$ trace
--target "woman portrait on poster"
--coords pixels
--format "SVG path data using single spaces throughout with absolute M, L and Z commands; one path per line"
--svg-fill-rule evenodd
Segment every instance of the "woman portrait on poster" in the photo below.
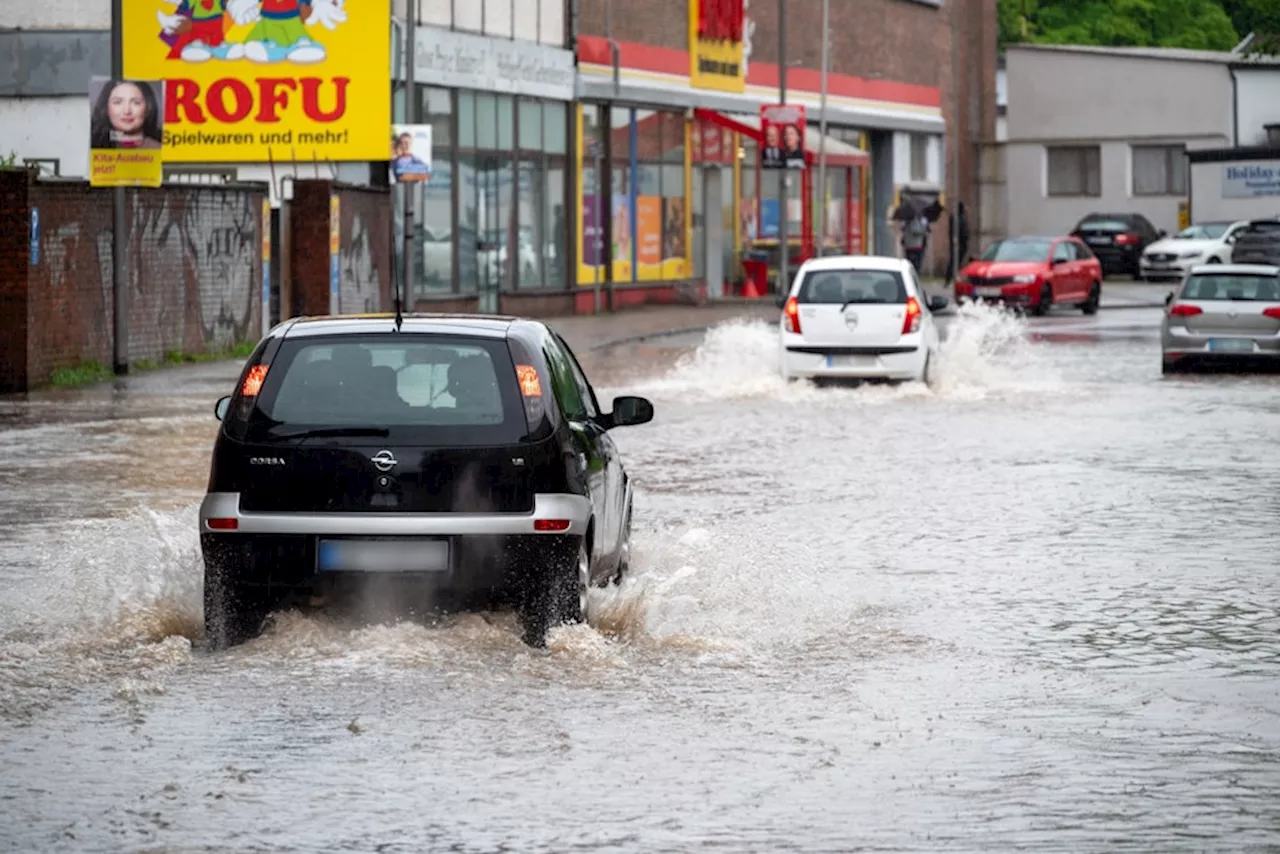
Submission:
M 159 102 L 153 89 L 148 83 L 122 80 L 110 80 L 103 85 L 93 105 L 91 116 L 91 149 L 160 149 L 162 142 L 161 120 Z

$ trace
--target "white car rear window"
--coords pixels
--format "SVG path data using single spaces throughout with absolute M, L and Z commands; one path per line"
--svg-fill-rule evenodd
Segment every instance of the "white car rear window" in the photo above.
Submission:
M 1280 300 L 1280 279 L 1274 276 L 1264 276 L 1241 274 L 1202 275 L 1190 276 L 1183 289 L 1181 298 L 1188 301 L 1209 300 L 1234 300 L 1276 302 Z
M 872 270 L 817 270 L 806 274 L 797 295 L 797 302 L 804 304 L 830 304 L 835 305 L 858 304 L 904 304 L 907 300 L 906 288 L 901 275 L 895 271 Z

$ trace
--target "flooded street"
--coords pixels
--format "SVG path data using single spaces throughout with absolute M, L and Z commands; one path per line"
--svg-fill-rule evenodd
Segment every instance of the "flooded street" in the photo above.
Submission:
M 636 486 L 634 572 L 621 587 L 600 591 L 597 625 L 560 629 L 544 651 L 523 646 L 510 613 L 466 615 L 431 624 L 357 625 L 284 613 L 259 640 L 215 656 L 199 647 L 201 579 L 195 515 L 208 473 L 215 398 L 229 391 L 238 367 L 210 363 L 128 380 L 128 391 L 61 392 L 0 403 L 0 849 L 27 852 L 805 851 L 1221 851 L 1280 847 L 1280 377 L 1161 377 L 1157 309 L 1131 309 L 1020 320 L 978 309 L 945 320 L 940 387 L 786 388 L 777 374 L 775 329 L 747 323 L 581 355 L 605 406 L 614 393 L 647 394 L 658 409 L 653 424 L 614 432 Z

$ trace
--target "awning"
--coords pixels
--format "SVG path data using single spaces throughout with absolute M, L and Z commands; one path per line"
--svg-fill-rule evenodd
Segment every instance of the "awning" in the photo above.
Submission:
M 748 115 L 729 115 L 702 108 L 696 108 L 693 113 L 698 120 L 723 126 L 742 134 L 760 143 L 763 138 L 760 117 Z M 829 166 L 869 166 L 871 161 L 870 155 L 860 148 L 828 136 L 825 140 L 826 161 Z M 816 165 L 823 145 L 820 141 L 822 138 L 810 124 L 805 131 L 805 144 L 806 158 L 809 163 Z

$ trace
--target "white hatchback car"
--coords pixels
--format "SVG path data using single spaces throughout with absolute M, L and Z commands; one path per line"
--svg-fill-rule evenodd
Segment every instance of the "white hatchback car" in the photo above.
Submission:
M 938 358 L 939 334 L 931 312 L 945 308 L 949 301 L 943 296 L 927 297 L 911 263 L 903 259 L 884 256 L 836 256 L 808 260 L 797 271 L 789 293 L 778 301 L 783 311 L 779 329 L 779 359 L 783 379 L 830 378 L 929 382 Z

